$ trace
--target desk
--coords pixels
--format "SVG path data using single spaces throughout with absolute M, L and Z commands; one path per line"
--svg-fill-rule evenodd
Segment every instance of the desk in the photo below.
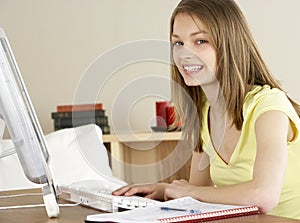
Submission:
M 110 152 L 111 165 L 114 176 L 125 181 L 130 184 L 162 181 L 165 182 L 170 182 L 176 179 L 188 179 L 190 170 L 190 164 L 191 152 L 184 156 L 182 152 L 184 148 L 175 155 L 171 153 L 178 147 L 184 147 L 180 145 L 181 137 L 181 132 L 142 132 L 144 133 L 139 133 L 111 135 L 103 135 L 103 142 Z
M 88 215 L 102 213 L 94 209 L 88 208 L 81 206 L 73 206 L 71 207 L 60 207 L 60 214 L 58 218 L 49 218 L 44 207 L 26 208 L 18 209 L 0 210 L 0 222 L 3 223 L 84 223 L 85 217 Z M 0 199 L 0 206 L 6 206 L 39 204 L 43 204 L 43 200 L 41 195 L 37 196 L 30 196 L 11 198 Z M 10 191 L 0 192 L 0 196 L 7 195 L 29 193 L 39 193 L 42 191 L 39 189 L 25 189 L 27 190 Z M 60 200 L 59 203 L 67 203 Z
M 79 206 L 73 206 L 71 207 L 60 207 L 60 216 L 57 218 L 53 218 L 49 219 L 47 215 L 44 207 L 39 207 L 22 209 L 0 210 L 0 222 L 3 223 L 69 223 L 84 223 L 85 217 L 91 214 L 98 214 L 102 212 L 87 207 Z M 252 223 L 287 223 L 300 222 L 300 221 L 289 219 L 266 215 L 260 214 L 262 215 L 257 215 L 227 219 L 215 221 L 211 221 L 211 223 L 243 223 L 247 222 Z M 27 196 L 25 197 L 9 198 L 1 199 L 0 206 L 20 205 L 37 204 L 43 203 L 42 196 Z M 38 193 L 42 190 L 36 189 L 28 189 L 26 190 L 10 191 L 0 192 L 0 196 L 7 195 L 29 193 Z M 66 202 L 59 200 L 59 203 L 66 203 Z

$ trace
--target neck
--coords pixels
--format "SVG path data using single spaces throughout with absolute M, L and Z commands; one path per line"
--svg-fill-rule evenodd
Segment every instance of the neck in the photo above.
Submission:
M 224 96 L 218 81 L 213 84 L 202 86 L 201 86 L 203 90 L 210 105 L 210 109 L 212 114 L 217 117 L 224 117 L 226 113 L 226 106 Z

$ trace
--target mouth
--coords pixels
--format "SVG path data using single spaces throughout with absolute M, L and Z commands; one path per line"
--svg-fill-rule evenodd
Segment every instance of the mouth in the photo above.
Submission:
M 203 66 L 201 65 L 183 65 L 182 67 L 185 72 L 191 72 L 195 73 L 193 72 L 199 72 L 202 68 L 203 70 Z

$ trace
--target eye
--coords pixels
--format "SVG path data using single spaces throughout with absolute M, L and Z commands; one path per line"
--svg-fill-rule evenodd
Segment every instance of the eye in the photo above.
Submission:
M 183 46 L 184 45 L 183 42 L 179 41 L 175 41 L 171 44 L 174 46 Z
M 208 42 L 208 41 L 201 39 L 197 40 L 196 43 L 197 45 L 201 45 Z

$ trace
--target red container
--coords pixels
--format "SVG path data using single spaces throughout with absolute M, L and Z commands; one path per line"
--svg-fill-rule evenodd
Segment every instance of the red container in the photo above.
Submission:
M 167 113 L 166 116 L 167 122 L 167 126 L 170 126 L 174 123 L 175 119 L 175 115 L 174 106 L 167 106 L 166 109 L 167 109 L 166 112 Z
M 157 127 L 166 127 L 168 126 L 167 121 L 168 123 L 167 118 L 167 107 L 171 104 L 167 101 L 160 101 L 156 102 L 156 121 Z

